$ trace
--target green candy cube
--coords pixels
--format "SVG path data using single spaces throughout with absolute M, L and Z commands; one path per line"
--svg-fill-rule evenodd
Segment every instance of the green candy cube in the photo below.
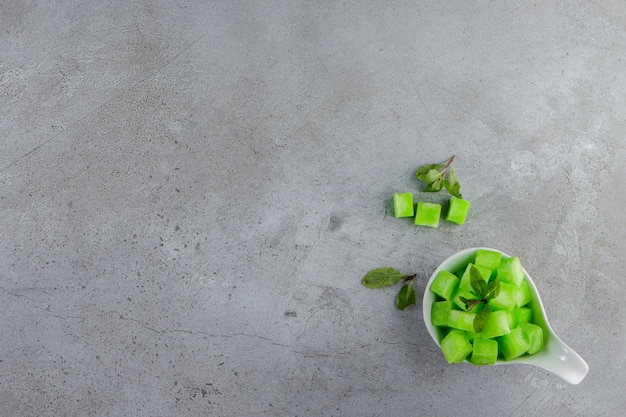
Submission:
M 442 352 L 447 362 L 451 364 L 454 363 L 459 363 L 465 360 L 472 351 L 473 350 L 472 345 L 464 331 L 458 330 L 452 330 L 442 339 L 440 344 Z
M 526 352 L 529 354 L 533 354 L 538 352 L 542 349 L 543 345 L 543 332 L 542 328 L 534 324 L 530 323 L 522 323 L 518 325 L 524 333 L 529 343 L 529 347 Z
M 514 309 L 510 311 L 504 310 L 507 314 L 507 318 L 509 323 L 509 327 L 512 328 L 516 327 L 518 323 L 514 312 L 515 309 Z
M 510 329 L 508 315 L 506 311 L 502 310 L 493 311 L 489 316 L 487 323 L 483 329 L 480 333 L 480 337 L 485 338 L 493 338 L 502 336 L 510 333 Z
M 416 210 L 415 221 L 414 220 L 415 225 L 425 226 L 434 228 L 438 228 L 441 212 L 441 204 L 422 202 L 417 202 L 417 206 Z
M 532 308 L 528 307 L 520 307 L 518 308 L 514 308 L 513 313 L 515 317 L 515 322 L 518 326 L 522 323 L 528 323 L 532 322 L 533 316 L 533 312 Z
M 455 329 L 473 332 L 474 330 L 473 324 L 476 314 L 465 311 L 457 310 L 451 310 L 449 314 L 447 326 Z
M 494 310 L 501 310 L 512 311 L 516 304 L 517 299 L 518 289 L 515 285 L 501 281 L 500 286 L 500 290 L 498 296 L 492 299 L 489 299 L 488 302 Z
M 508 334 L 504 335 L 498 339 L 499 349 L 507 361 L 518 357 L 526 353 L 530 347 L 530 344 L 527 337 L 522 329 L 518 327 L 511 330 Z
M 481 266 L 488 269 L 492 271 L 496 270 L 500 263 L 502 255 L 500 252 L 493 251 L 485 249 L 478 249 L 476 255 L 474 264 L 477 266 Z
M 476 267 L 485 281 L 489 281 L 488 280 L 491 274 L 491 270 L 482 266 L 476 265 L 471 263 L 467 265 L 467 266 L 462 276 L 461 275 L 461 280 L 459 286 L 462 289 L 466 291 L 473 291 L 471 284 L 471 275 L 470 271 L 472 264 Z
M 450 222 L 461 225 L 465 223 L 468 211 L 469 211 L 470 203 L 469 201 L 456 197 L 452 197 L 450 200 L 448 210 L 445 219 Z
M 413 198 L 412 193 L 408 192 L 404 193 L 397 193 L 393 195 L 394 214 L 395 218 L 412 217 L 414 216 L 414 209 Z
M 509 258 L 502 258 L 498 267 L 497 273 L 500 277 L 501 281 L 511 283 L 518 287 L 520 287 L 524 279 L 525 275 L 522 267 L 519 258 L 515 257 Z
M 448 325 L 448 320 L 450 313 L 452 310 L 452 301 L 440 301 L 438 302 L 434 302 L 431 307 L 431 322 L 434 326 L 441 327 Z
M 516 307 L 522 307 L 529 303 L 532 299 L 532 294 L 527 280 L 524 280 L 519 288 L 517 292 L 516 303 Z
M 459 284 L 459 278 L 453 274 L 447 271 L 442 271 L 438 273 L 430 288 L 434 293 L 447 300 L 451 299 L 452 295 L 457 288 Z
M 481 336 L 480 338 L 479 333 L 477 333 L 472 330 L 473 331 L 465 331 L 466 334 L 469 340 L 472 341 L 475 339 L 481 339 Z
M 498 356 L 498 342 L 493 339 L 487 339 L 475 338 L 473 341 L 473 351 L 470 360 L 471 363 L 477 365 L 490 365 L 495 364 Z

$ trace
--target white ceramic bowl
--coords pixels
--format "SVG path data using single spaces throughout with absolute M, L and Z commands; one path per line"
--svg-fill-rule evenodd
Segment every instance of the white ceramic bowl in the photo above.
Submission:
M 529 306 L 533 309 L 533 322 L 544 329 L 544 348 L 539 352 L 532 355 L 527 355 L 508 361 L 498 359 L 495 365 L 526 364 L 546 369 L 571 384 L 578 384 L 584 379 L 589 369 L 587 363 L 573 350 L 558 338 L 549 324 L 546 315 L 545 310 L 535 284 L 525 269 L 524 272 L 533 296 Z M 432 338 L 438 346 L 443 336 L 442 330 L 432 325 L 430 317 L 432 303 L 436 301 L 438 297 L 429 289 L 438 273 L 443 270 L 455 273 L 464 268 L 469 262 L 473 262 L 478 249 L 485 249 L 502 253 L 503 258 L 510 256 L 496 249 L 477 247 L 463 250 L 449 257 L 438 266 L 431 276 L 425 288 L 423 300 L 423 317 L 425 325 Z

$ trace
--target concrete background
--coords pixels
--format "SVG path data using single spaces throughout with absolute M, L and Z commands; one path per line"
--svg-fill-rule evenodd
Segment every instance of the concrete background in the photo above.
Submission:
M 7 0 L 0 2 L 0 410 L 2 416 L 540 416 L 618 417 L 626 407 L 624 254 L 626 250 L 626 3 L 622 1 L 235 1 L 118 1 L 86 2 Z M 589 363 L 590 373 L 579 386 L 571 386 L 545 371 L 525 366 L 489 368 L 447 365 L 421 322 L 421 303 L 400 313 L 392 305 L 396 289 L 367 290 L 359 282 L 369 269 L 386 265 L 420 275 L 414 287 L 421 298 L 425 282 L 438 263 L 457 250 L 486 245 L 519 257 L 538 285 L 554 330 Z M 442 161 L 454 154 L 462 194 L 473 203 L 466 225 L 442 223 L 438 229 L 420 228 L 390 215 L 388 202 L 394 192 L 413 191 L 423 201 L 446 201 L 446 195 L 425 195 L 412 175 L 421 164 Z

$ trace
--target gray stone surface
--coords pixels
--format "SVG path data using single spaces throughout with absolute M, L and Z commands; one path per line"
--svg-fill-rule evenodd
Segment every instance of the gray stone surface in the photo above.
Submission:
M 145 1 L 59 2 L 0 1 L 0 415 L 5 416 L 552 416 L 617 417 L 625 408 L 624 254 L 626 250 L 626 7 L 624 1 L 358 1 Z M 459 249 L 487 245 L 519 257 L 538 283 L 553 329 L 588 361 L 591 370 L 581 385 L 571 386 L 545 371 L 525 366 L 486 368 L 446 364 L 421 321 L 421 303 L 400 313 L 393 307 L 394 290 L 367 290 L 359 284 L 362 274 L 384 264 L 421 275 L 415 286 L 420 298 L 427 278 L 439 262 Z M 420 164 L 445 160 L 454 153 L 464 196 L 473 202 L 468 222 L 462 227 L 443 222 L 438 229 L 419 228 L 390 214 L 388 201 L 394 192 L 412 191 L 425 201 L 445 201 L 445 195 L 425 195 L 412 175 Z

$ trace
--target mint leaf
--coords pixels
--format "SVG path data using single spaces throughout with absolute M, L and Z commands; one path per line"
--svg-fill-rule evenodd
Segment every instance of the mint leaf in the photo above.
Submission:
M 444 178 L 440 176 L 434 181 L 428 184 L 427 187 L 422 191 L 427 192 L 439 192 L 444 186 Z
M 416 295 L 411 283 L 417 276 L 417 274 L 402 274 L 398 269 L 387 267 L 383 267 L 369 271 L 362 279 L 362 284 L 369 288 L 380 288 L 394 285 L 404 280 L 404 283 L 396 297 L 395 304 L 398 309 L 403 310 L 408 306 L 412 304 L 416 304 Z
M 386 267 L 382 267 L 369 271 L 362 279 L 362 283 L 365 287 L 374 289 L 384 287 L 396 285 L 398 283 L 405 277 L 400 271 L 394 268 Z
M 470 270 L 470 284 L 474 292 L 478 297 L 479 299 L 484 300 L 487 292 L 487 284 L 483 278 L 479 270 L 473 265 L 471 265 Z
M 425 192 L 439 192 L 444 188 L 453 196 L 461 198 L 460 185 L 456 177 L 453 164 L 455 156 L 453 156 L 442 164 L 426 164 L 417 169 L 416 176 L 419 180 L 426 184 Z
M 483 307 L 479 313 L 478 313 L 473 322 L 473 326 L 475 333 L 479 333 L 483 330 L 487 323 L 491 312 L 491 308 L 488 303 L 484 303 Z
M 418 169 L 416 173 L 416 177 L 421 181 L 427 184 L 429 184 L 435 181 L 443 175 L 439 171 L 443 166 L 443 164 L 427 164 Z
M 448 176 L 447 180 L 444 180 L 444 186 L 448 193 L 457 198 L 462 198 L 460 191 L 460 185 L 457 180 L 455 176 L 453 167 L 451 166 L 448 172 Z
M 433 170 L 438 172 L 438 176 L 439 174 L 439 170 L 440 170 L 446 165 L 444 164 L 426 164 L 422 166 L 416 171 L 416 175 L 419 180 L 421 176 L 422 176 L 428 173 Z
M 500 291 L 500 281 L 499 276 L 495 276 L 494 280 L 490 281 L 487 285 L 485 296 L 486 301 L 488 299 L 496 298 L 498 295 Z
M 481 310 L 474 319 L 473 325 L 474 329 L 478 334 L 486 325 L 492 310 L 487 300 L 497 297 L 500 291 L 500 280 L 498 276 L 488 283 L 483 278 L 479 270 L 473 265 L 470 266 L 470 283 L 474 293 L 476 294 L 479 299 L 477 300 L 468 300 L 461 296 L 460 299 L 466 306 L 466 310 L 470 311 L 481 303 L 483 306 Z
M 408 306 L 412 304 L 416 304 L 416 297 L 415 292 L 411 284 L 411 280 L 401 287 L 399 292 L 396 297 L 395 303 L 396 307 L 400 310 L 404 310 Z

